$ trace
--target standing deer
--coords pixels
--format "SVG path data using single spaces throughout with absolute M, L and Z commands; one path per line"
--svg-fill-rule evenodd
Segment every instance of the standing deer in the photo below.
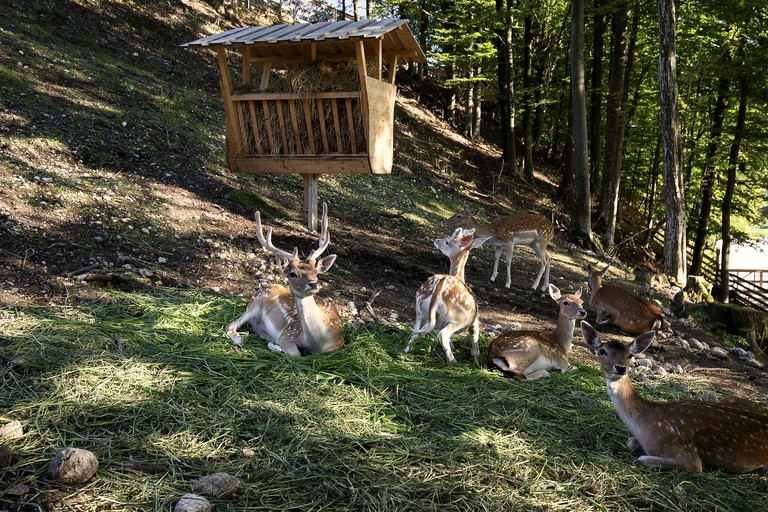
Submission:
M 590 305 L 596 310 L 596 322 L 601 325 L 613 324 L 626 333 L 636 335 L 652 330 L 660 331 L 669 329 L 670 325 L 663 315 L 658 305 L 615 285 L 602 285 L 602 280 L 610 265 L 608 265 L 601 271 L 594 269 L 588 264 L 586 268 L 588 274 L 587 278 L 590 291 Z
M 275 284 L 267 287 L 249 301 L 245 313 L 227 326 L 226 332 L 235 345 L 242 346 L 242 337 L 236 333 L 237 329 L 247 322 L 250 330 L 268 339 L 268 349 L 296 356 L 332 351 L 344 346 L 344 336 L 340 318 L 335 307 L 331 302 L 314 296 L 319 290 L 318 275 L 327 272 L 335 261 L 337 255 L 333 254 L 318 260 L 329 244 L 327 205 L 324 202 L 318 248 L 302 261 L 299 257 L 297 247 L 292 253 L 278 249 L 272 243 L 272 229 L 268 228 L 266 239 L 263 233 L 259 211 L 255 212 L 257 237 L 262 246 L 274 254 L 279 265 L 283 266 L 288 282 L 288 288 Z
M 505 332 L 492 341 L 487 349 L 483 359 L 483 368 L 490 370 L 497 369 L 507 376 L 522 381 L 531 381 L 550 377 L 549 370 L 567 371 L 570 366 L 568 357 L 572 344 L 575 322 L 586 317 L 581 298 L 581 288 L 573 294 L 562 295 L 559 289 L 551 283 L 549 289 L 550 296 L 558 303 L 560 310 L 557 326 L 555 332 L 545 332 L 530 330 Z
M 548 290 L 551 260 L 547 247 L 554 235 L 554 227 L 551 221 L 543 216 L 535 214 L 523 214 L 499 217 L 489 224 L 480 223 L 465 207 L 444 222 L 450 227 L 460 226 L 469 229 L 475 229 L 476 236 L 487 237 L 493 242 L 495 253 L 495 259 L 493 271 L 490 280 L 494 282 L 498 274 L 498 266 L 502 251 L 506 250 L 507 276 L 505 287 L 509 288 L 511 284 L 511 262 L 514 250 L 515 244 L 523 244 L 531 247 L 539 258 L 541 265 L 536 278 L 533 283 L 532 289 L 536 290 L 543 276 L 542 291 Z
M 740 474 L 768 468 L 768 409 L 742 398 L 727 398 L 715 403 L 694 401 L 656 402 L 641 398 L 633 388 L 626 368 L 632 364 L 632 355 L 641 353 L 649 347 L 655 335 L 655 330 L 640 335 L 628 346 L 616 341 L 600 342 L 599 335 L 590 324 L 582 321 L 581 326 L 586 341 L 600 359 L 601 371 L 606 380 L 608 393 L 620 417 L 633 436 L 627 443 L 628 447 L 641 446 L 646 454 L 638 458 L 637 462 L 645 467 L 701 472 L 705 466 L 716 467 L 728 472 Z
M 434 330 L 438 331 L 439 338 L 448 362 L 453 363 L 457 362 L 452 352 L 451 336 L 455 333 L 469 328 L 472 345 L 472 355 L 479 355 L 479 321 L 477 317 L 477 307 L 474 295 L 467 286 L 464 279 L 465 266 L 471 249 L 482 245 L 488 238 L 477 238 L 473 236 L 474 231 L 457 228 L 451 236 L 434 240 L 434 245 L 451 260 L 450 274 L 440 274 L 431 276 L 421 285 L 416 294 L 416 316 L 412 336 L 403 352 L 410 352 L 415 341 L 421 336 Z

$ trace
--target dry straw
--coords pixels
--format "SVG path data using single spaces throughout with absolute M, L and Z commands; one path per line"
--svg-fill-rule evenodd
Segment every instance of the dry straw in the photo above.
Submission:
M 27 435 L 8 444 L 15 456 L 0 473 L 4 489 L 22 482 L 31 488 L 25 502 L 41 504 L 62 497 L 61 490 L 41 477 L 56 449 L 68 445 L 91 449 L 101 459 L 98 477 L 84 487 L 63 491 L 68 508 L 75 510 L 169 510 L 196 478 L 222 470 L 242 478 L 244 486 L 236 499 L 214 503 L 222 510 L 578 510 L 740 510 L 762 506 L 768 486 L 765 477 L 649 471 L 636 466 L 623 444 L 628 434 L 606 396 L 602 379 L 594 366 L 525 385 L 482 370 L 462 338 L 456 342 L 459 365 L 448 366 L 435 339 L 426 339 L 412 355 L 401 354 L 411 330 L 399 324 L 346 325 L 348 346 L 331 354 L 298 359 L 270 352 L 256 335 L 247 336 L 244 349 L 235 349 L 224 335 L 223 326 L 242 311 L 245 303 L 198 291 L 168 294 L 106 292 L 98 300 L 67 308 L 0 310 L 2 369 L 0 373 L 0 421 L 21 420 Z M 3 495 L 0 509 L 17 509 L 15 499 Z M 645 395 L 664 399 L 659 390 L 643 389 Z

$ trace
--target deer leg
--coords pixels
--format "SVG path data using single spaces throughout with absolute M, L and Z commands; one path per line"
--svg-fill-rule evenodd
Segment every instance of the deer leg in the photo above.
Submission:
M 247 305 L 245 313 L 226 326 L 226 333 L 235 346 L 241 347 L 243 344 L 242 336 L 237 334 L 237 330 L 243 325 L 260 314 L 260 310 L 252 301 Z
M 511 288 L 511 266 L 514 249 L 515 245 L 514 241 L 507 243 L 506 252 L 506 258 L 505 256 L 507 267 L 507 278 L 505 286 L 507 288 Z
M 526 380 L 531 381 L 548 378 L 552 376 L 546 369 L 540 369 L 529 373 L 524 373 Z
M 691 455 L 685 454 L 676 458 L 646 455 L 638 458 L 637 462 L 641 465 L 648 468 L 671 469 L 676 469 L 699 473 L 703 471 L 701 459 L 696 455 Z
M 296 343 L 290 340 L 283 339 L 276 342 L 268 342 L 267 347 L 271 350 L 275 352 L 282 352 L 295 357 L 301 357 L 301 354 Z
M 476 356 L 480 354 L 479 345 L 479 320 L 476 316 L 473 322 L 470 327 L 469 332 L 472 345 L 472 355 Z
M 504 247 L 498 246 L 494 247 L 495 258 L 493 270 L 490 280 L 494 282 L 498 274 L 498 268 L 499 262 L 503 248 Z
M 414 332 L 407 345 L 404 350 L 404 353 L 409 353 L 412 349 L 412 347 L 415 342 L 421 335 L 421 333 L 418 333 Z M 417 328 L 415 327 L 414 327 L 414 331 Z
M 543 275 L 544 277 L 544 281 L 541 290 L 544 291 L 548 290 L 549 282 L 550 266 L 551 258 L 544 247 L 540 243 L 536 242 L 531 246 L 536 254 L 539 258 L 541 263 L 539 271 L 531 289 L 536 290 Z
M 444 350 L 448 363 L 454 364 L 458 362 L 457 361 L 452 352 L 450 339 L 452 334 L 457 330 L 451 325 L 448 325 L 439 332 L 439 336 L 441 344 Z

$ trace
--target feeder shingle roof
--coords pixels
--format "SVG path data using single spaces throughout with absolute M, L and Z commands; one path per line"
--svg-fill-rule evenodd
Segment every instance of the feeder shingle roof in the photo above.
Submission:
M 358 21 L 347 21 L 274 25 L 270 27 L 244 27 L 232 29 L 182 44 L 183 47 L 216 47 L 220 46 L 237 47 L 249 47 L 252 56 L 278 59 L 299 56 L 304 53 L 304 48 L 311 44 L 317 45 L 318 54 L 339 57 L 355 55 L 354 47 L 346 43 L 353 41 L 382 39 L 382 50 L 388 54 L 396 54 L 400 57 L 417 62 L 427 62 L 425 57 L 404 19 L 389 18 L 380 20 L 370 19 Z

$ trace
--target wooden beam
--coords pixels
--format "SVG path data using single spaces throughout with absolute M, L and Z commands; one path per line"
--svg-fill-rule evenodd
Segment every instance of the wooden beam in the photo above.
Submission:
M 235 159 L 236 163 L 235 172 L 254 174 L 267 173 L 316 174 L 318 169 L 322 169 L 322 174 L 373 174 L 368 155 L 333 154 L 320 156 L 301 156 L 253 157 L 239 158 Z M 385 174 L 380 171 L 375 174 Z
M 242 83 L 245 85 L 250 85 L 251 81 L 250 70 L 250 61 L 249 59 L 250 47 L 242 47 Z
M 226 116 L 226 137 L 227 159 L 229 168 L 234 170 L 234 159 L 236 155 L 236 149 L 239 145 L 236 125 L 237 121 L 231 98 L 232 84 L 226 55 L 226 51 L 222 46 L 216 49 L 221 76 L 220 83 Z
M 363 120 L 365 140 L 368 140 L 368 103 L 366 82 L 367 72 L 364 42 L 361 40 L 355 44 L 358 66 L 358 71 L 361 88 L 361 94 L 360 109 Z M 351 112 L 349 112 L 350 116 L 351 119 Z M 354 149 L 353 152 L 357 152 Z
M 265 61 L 262 66 L 262 77 L 260 85 L 260 90 L 263 91 L 267 89 L 269 85 L 270 76 L 272 65 L 271 61 Z M 263 99 L 262 97 L 258 99 Z
M 396 55 L 390 60 L 389 79 L 390 83 L 394 85 L 395 83 L 395 78 L 396 72 L 398 68 L 398 56 Z
M 378 80 L 382 80 L 383 55 L 383 37 L 379 37 L 377 40 L 377 56 L 376 54 L 377 62 L 377 76 Z
M 310 231 L 317 231 L 318 209 L 318 191 L 320 174 L 303 174 L 304 184 L 304 206 L 307 212 L 307 226 Z
M 358 90 L 353 92 L 324 92 L 304 94 L 302 93 L 252 93 L 232 95 L 231 99 L 238 101 L 259 100 L 292 100 L 315 99 L 360 98 L 361 94 Z

